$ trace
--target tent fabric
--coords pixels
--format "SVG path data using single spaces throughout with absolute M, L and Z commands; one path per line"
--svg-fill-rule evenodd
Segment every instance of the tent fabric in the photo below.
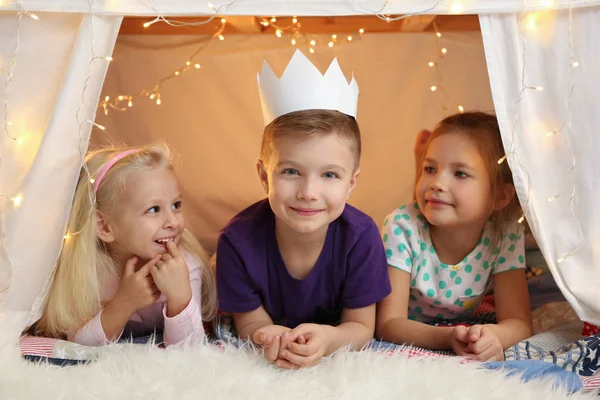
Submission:
M 201 2 L 186 0 L 112 1 L 10 0 L 2 3 L 2 10 L 52 11 L 36 21 L 11 11 L 0 12 L 0 80 L 10 77 L 12 53 L 18 48 L 12 81 L 0 88 L 0 104 L 7 102 L 8 116 L 0 107 L 0 122 L 11 120 L 10 134 L 22 140 L 21 144 L 4 135 L 0 140 L 0 207 L 4 240 L 0 257 L 0 300 L 3 310 L 20 317 L 24 326 L 38 319 L 60 248 L 76 180 L 88 142 L 98 100 L 112 51 L 123 15 L 199 15 L 208 12 Z M 522 204 L 527 204 L 526 214 L 561 289 L 582 320 L 600 324 L 598 277 L 598 213 L 593 206 L 598 195 L 596 155 L 599 145 L 593 134 L 600 113 L 592 95 L 600 89 L 591 76 L 600 66 L 597 22 L 600 1 L 555 1 L 553 6 L 563 11 L 540 11 L 544 1 L 465 1 L 461 12 L 480 12 L 485 53 L 494 102 Z M 380 222 L 382 210 L 408 200 L 410 185 L 396 186 L 389 197 L 383 195 L 381 180 L 394 187 L 393 177 L 403 175 L 406 183 L 412 179 L 412 146 L 417 130 L 439 121 L 440 113 L 432 110 L 431 93 L 424 89 L 435 79 L 424 74 L 422 66 L 432 57 L 426 47 L 396 43 L 375 49 L 367 45 L 371 39 L 365 34 L 363 51 L 353 55 L 348 46 L 314 56 L 324 69 L 334 55 L 340 55 L 342 67 L 355 69 L 362 95 L 358 118 L 365 130 L 365 154 L 361 182 L 352 200 Z M 156 114 L 161 117 L 148 136 L 130 136 L 131 145 L 179 132 L 172 139 L 182 151 L 183 160 L 196 158 L 192 168 L 182 169 L 191 179 L 199 179 L 198 171 L 212 171 L 215 166 L 192 153 L 191 137 L 208 134 L 206 143 L 232 164 L 249 172 L 222 180 L 220 197 L 198 198 L 199 207 L 225 208 L 228 214 L 261 194 L 259 189 L 239 190 L 255 179 L 251 173 L 260 132 L 260 108 L 255 83 L 236 81 L 238 72 L 228 68 L 241 57 L 233 51 L 206 60 L 205 68 L 223 71 L 209 78 L 216 82 L 212 88 L 197 87 L 194 98 L 210 112 L 214 103 L 222 108 L 224 119 L 210 123 L 210 115 L 179 121 L 174 110 L 163 106 Z M 237 0 L 226 12 L 231 14 L 276 15 L 324 15 L 363 14 L 380 8 L 384 1 L 303 1 L 289 2 Z M 460 71 L 446 76 L 446 84 L 467 109 L 490 109 L 487 85 L 475 86 L 482 74 L 465 68 L 465 55 L 452 67 Z M 263 45 L 247 55 L 246 68 L 257 72 L 264 57 L 281 72 L 292 50 L 273 50 Z M 389 14 L 420 12 L 429 4 L 432 13 L 448 13 L 447 5 L 416 1 L 390 1 L 384 11 Z M 523 30 L 522 8 L 539 13 L 531 32 Z M 197 236 L 209 242 L 222 220 L 212 219 Z M 522 69 L 527 85 L 544 86 L 544 91 L 526 90 L 520 100 Z M 217 192 L 216 173 L 203 182 Z M 369 86 L 384 90 L 388 103 L 383 102 Z M 144 116 L 135 117 L 139 131 L 145 127 Z M 123 131 L 117 118 L 106 124 Z M 580 66 L 570 70 L 571 52 Z M 174 69 L 164 65 L 155 71 L 171 73 Z M 398 119 L 398 109 L 405 110 L 406 119 Z M 566 192 L 550 203 L 547 198 Z M 566 9 L 572 7 L 572 24 Z M 191 101 L 179 109 L 196 106 Z M 117 67 L 128 69 L 121 59 Z M 387 164 L 381 169 L 375 159 Z M 213 1 L 217 7 L 229 3 Z M 456 52 L 467 50 L 459 44 Z M 125 83 L 132 75 L 120 77 Z M 17 205 L 8 199 L 20 198 Z M 362 60 L 373 60 L 371 67 Z
M 15 59 L 12 81 L 7 92 L 5 84 L 0 89 L 0 104 L 7 102 L 8 120 L 2 107 L 0 121 L 10 121 L 9 134 L 22 142 L 20 143 L 5 136 L 0 139 L 0 192 L 23 199 L 17 207 L 4 198 L 0 199 L 5 250 L 0 261 L 0 284 L 2 308 L 18 314 L 26 325 L 40 318 L 40 309 L 63 238 L 75 186 L 88 144 L 91 125 L 88 120 L 94 120 L 98 98 L 109 62 L 101 58 L 91 62 L 92 53 L 98 57 L 111 56 L 122 18 L 114 16 L 94 17 L 82 14 L 57 13 L 44 15 L 38 22 L 24 17 L 19 24 L 19 46 Z M 11 70 L 9 61 L 14 53 L 17 34 L 17 18 L 14 12 L 1 12 L 0 17 L 0 68 L 7 72 Z M 3 82 L 8 76 L 0 73 Z
M 600 83 L 596 78 L 600 65 L 600 28 L 597 23 L 600 19 L 600 7 L 562 11 L 534 16 L 510 15 L 486 15 L 480 17 L 492 92 L 505 146 L 521 203 L 525 207 L 526 215 L 551 271 L 560 288 L 581 319 L 600 325 L 600 262 L 598 222 L 600 218 L 600 210 L 597 205 L 600 194 L 599 176 L 600 166 L 597 155 L 600 151 L 600 140 L 595 133 L 600 123 L 600 110 L 597 102 Z M 528 18 L 536 18 L 535 26 L 527 28 Z M 523 86 L 542 87 L 543 90 L 528 89 L 522 90 Z
M 530 11 L 552 8 L 585 7 L 600 5 L 600 0 L 462 0 L 451 1 L 429 0 L 298 0 L 292 1 L 270 0 L 216 0 L 211 2 L 216 9 L 222 7 L 222 13 L 226 15 L 273 15 L 324 16 L 372 14 L 377 11 L 387 14 L 409 14 L 418 13 L 441 14 L 453 14 L 457 13 L 470 14 L 513 13 L 523 10 Z M 209 15 L 215 12 L 209 6 L 209 1 L 187 0 L 88 0 L 5 0 L 2 9 L 36 11 L 84 13 L 123 15 Z

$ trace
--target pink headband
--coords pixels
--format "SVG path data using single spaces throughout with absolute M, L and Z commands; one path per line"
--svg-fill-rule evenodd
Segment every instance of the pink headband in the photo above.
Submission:
M 105 164 L 99 172 L 94 182 L 93 187 L 94 193 L 96 193 L 99 186 L 103 178 L 110 168 L 116 163 L 123 158 L 129 155 L 138 151 L 138 150 L 134 149 L 130 149 L 122 152 L 116 155 Z

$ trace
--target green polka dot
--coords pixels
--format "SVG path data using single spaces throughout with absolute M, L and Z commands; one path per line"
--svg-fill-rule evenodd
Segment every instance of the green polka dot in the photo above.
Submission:
M 406 232 L 406 235 L 410 238 L 412 235 L 412 231 L 410 229 L 406 229 L 405 234 Z
M 425 273 L 423 276 L 423 281 L 425 281 L 425 282 L 429 280 L 430 277 L 428 273 Z
M 481 279 L 481 275 L 479 274 L 477 274 L 475 278 L 475 282 L 479 282 Z
M 412 258 L 418 258 L 418 254 L 414 251 L 412 251 Z
M 433 302 L 435 303 L 433 304 L 437 305 L 441 305 L 443 303 L 441 301 L 437 300 Z
M 493 249 L 492 254 L 496 255 L 500 253 L 500 249 L 501 248 L 497 247 Z
M 416 301 L 417 299 L 417 297 L 413 295 L 410 295 L 410 300 L 412 301 Z
M 504 257 L 500 257 L 498 260 L 499 263 L 502 264 L 506 262 L 506 258 Z
M 517 270 L 517 267 L 515 266 L 511 266 L 509 269 L 509 271 L 512 270 Z
M 462 279 L 461 277 L 457 277 L 455 280 L 455 284 L 458 285 L 460 285 L 462 283 Z
M 406 245 L 403 243 L 402 243 L 398 245 L 398 249 L 400 252 L 404 252 L 406 248 Z
M 406 266 L 411 267 L 412 267 L 412 259 L 410 258 L 406 258 L 405 261 Z
M 398 235 L 402 234 L 402 228 L 398 227 L 394 229 L 394 234 L 396 235 Z
M 394 221 L 399 221 L 397 220 L 401 219 L 401 215 L 398 214 L 394 216 Z
M 481 237 L 477 243 L 477 245 L 481 245 L 482 244 L 482 240 Z
M 515 250 L 515 246 L 514 244 L 510 246 L 509 245 L 508 251 L 513 252 Z
M 418 297 L 423 297 L 423 293 L 420 291 L 419 291 L 416 293 L 420 296 Z
M 423 312 L 421 307 L 418 306 L 415 308 L 415 312 L 420 313 L 422 313 Z
M 456 299 L 453 304 L 455 305 L 459 305 L 460 301 L 460 299 Z
M 422 262 L 422 266 L 425 267 L 427 263 L 427 259 L 423 259 Z
M 439 287 L 440 289 L 444 289 L 448 286 L 447 285 L 445 281 L 440 281 L 439 283 Z
M 524 263 L 525 260 L 523 255 L 519 255 L 518 259 L 520 263 Z
M 389 258 L 392 257 L 393 253 L 391 249 L 387 249 L 386 251 L 386 255 L 388 259 Z
M 403 205 L 397 209 L 402 210 L 406 208 L 406 205 Z
M 491 243 L 491 239 L 488 237 L 486 237 L 483 242 L 483 243 L 485 246 L 489 246 Z
M 387 217 L 384 221 L 384 222 L 383 226 L 387 226 L 388 222 L 388 218 Z
M 402 214 L 402 218 L 405 220 L 410 220 L 410 216 L 407 214 Z
M 440 267 L 443 269 L 447 269 L 448 268 L 448 264 L 442 263 L 440 263 Z
M 450 298 L 452 295 L 452 290 L 447 290 L 445 293 L 445 297 L 448 298 Z
M 465 272 L 470 273 L 472 272 L 472 266 L 469 264 L 465 266 L 465 269 L 464 267 Z
M 466 263 L 468 260 L 468 256 L 464 258 L 462 262 L 462 263 Z
M 513 233 L 512 232 L 509 236 L 509 237 L 511 241 L 515 241 L 518 240 L 519 236 L 517 234 Z
M 416 317 L 411 315 L 412 316 L 408 316 L 408 319 L 411 320 L 415 321 L 416 319 Z
M 415 287 L 416 285 L 416 281 L 414 278 L 411 282 L 411 287 Z
M 418 210 L 419 210 L 419 206 L 418 203 L 415 202 L 414 204 L 414 208 Z
M 383 237 L 383 241 L 385 244 L 388 240 L 388 235 L 386 234 L 385 233 Z
M 457 272 L 455 271 L 451 271 L 450 274 L 450 278 L 454 278 L 456 276 Z
M 480 260 L 482 257 L 482 253 L 480 252 L 478 252 L 476 256 L 475 255 L 476 260 Z
M 420 245 L 420 247 L 421 251 L 425 251 L 427 246 L 426 247 L 426 243 L 425 242 L 421 242 Z
M 418 214 L 417 217 L 420 221 L 424 221 L 424 216 L 422 214 Z
M 437 319 L 442 319 L 445 317 L 441 314 L 438 314 L 434 317 Z
M 465 294 L 466 296 L 470 296 L 472 294 L 472 290 L 473 289 L 469 288 L 465 290 Z
M 489 265 L 488 261 L 484 261 L 483 264 L 484 271 L 485 269 L 486 271 L 489 267 Z
M 435 254 L 435 250 L 432 244 L 429 249 L 429 250 L 431 254 Z
M 421 268 L 421 267 L 419 264 L 417 267 L 417 273 L 420 272 Z
M 434 289 L 429 289 L 427 292 L 427 296 L 431 298 L 434 297 L 435 293 Z
M 434 272 L 436 276 L 439 272 L 439 268 L 437 266 L 434 268 Z

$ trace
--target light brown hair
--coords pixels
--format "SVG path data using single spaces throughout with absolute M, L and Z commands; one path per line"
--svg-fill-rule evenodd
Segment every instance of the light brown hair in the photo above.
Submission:
M 348 141 L 354 154 L 355 162 L 354 169 L 358 169 L 361 153 L 361 140 L 359 127 L 355 118 L 342 113 L 338 111 L 330 110 L 315 109 L 313 110 L 305 110 L 292 112 L 278 117 L 265 127 L 261 147 L 260 158 L 264 163 L 268 163 L 270 157 L 277 143 L 281 138 L 290 137 L 300 138 L 316 135 L 323 135 L 334 134 L 343 139 Z

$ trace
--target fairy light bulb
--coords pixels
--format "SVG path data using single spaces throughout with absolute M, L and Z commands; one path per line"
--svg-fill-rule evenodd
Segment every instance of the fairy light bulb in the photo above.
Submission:
M 221 21 L 222 24 L 225 24 L 227 22 L 225 18 L 222 18 Z
M 436 32 L 436 36 L 439 38 L 441 38 L 442 34 L 440 32 Z
M 433 93 L 434 92 L 437 90 L 437 86 L 435 85 L 434 85 L 430 87 L 430 89 Z
M 291 39 L 291 43 L 292 45 L 296 45 L 296 40 L 295 39 Z
M 316 45 L 316 41 L 315 40 L 311 40 L 310 42 L 311 46 L 315 46 Z
M 278 29 L 276 31 L 276 36 L 279 38 L 283 37 L 282 36 L 282 31 Z
M 221 34 L 218 35 L 219 40 L 223 41 L 224 40 L 224 36 Z
M 364 34 L 365 31 L 362 27 L 360 30 L 359 28 L 359 33 L 362 34 Z
M 428 63 L 429 68 L 430 67 L 434 67 L 435 65 L 435 63 L 431 61 Z
M 11 200 L 15 206 L 16 207 L 20 206 L 23 200 L 23 196 L 20 194 L 16 196 L 11 198 Z
M 507 157 L 506 153 L 504 156 L 500 158 L 497 162 L 499 165 L 503 163 L 506 159 Z
M 312 48 L 309 48 L 309 52 L 312 54 L 316 53 L 315 52 L 314 48 L 310 47 Z
M 334 45 L 334 42 L 330 41 L 328 44 L 328 45 L 331 49 Z
M 353 37 L 352 36 L 348 36 L 347 39 L 348 41 L 352 41 L 353 39 Z
M 447 54 L 447 49 L 446 48 L 442 48 L 441 51 L 442 52 L 440 53 Z
M 462 105 L 458 105 L 458 107 L 457 107 L 460 113 L 464 113 L 464 107 Z
M 294 16 L 292 20 L 292 23 L 295 24 L 299 21 L 298 20 L 296 16 Z
M 193 66 L 197 69 L 200 69 L 201 67 L 201 65 L 200 64 L 196 64 Z

